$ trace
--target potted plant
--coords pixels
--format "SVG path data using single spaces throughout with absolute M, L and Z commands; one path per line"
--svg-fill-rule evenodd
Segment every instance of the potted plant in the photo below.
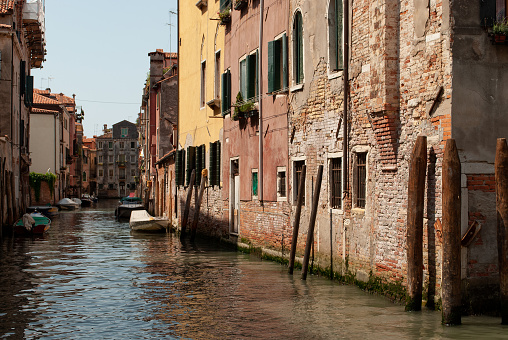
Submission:
M 246 6 L 248 4 L 248 0 L 235 0 L 234 5 L 235 10 L 240 10 Z
M 236 97 L 236 103 L 232 105 L 234 109 L 232 116 L 232 120 L 238 120 L 241 118 L 245 118 L 254 116 L 257 111 L 256 104 L 253 102 L 249 100 L 250 101 L 244 101 L 241 92 L 238 92 L 238 93 Z
M 221 25 L 225 25 L 231 21 L 231 10 L 229 7 L 218 13 L 219 15 L 220 23 Z
M 506 37 L 508 34 L 508 22 L 506 18 L 503 19 L 503 20 L 495 22 L 492 28 L 492 32 L 494 39 L 494 43 L 499 44 L 504 44 L 506 41 Z

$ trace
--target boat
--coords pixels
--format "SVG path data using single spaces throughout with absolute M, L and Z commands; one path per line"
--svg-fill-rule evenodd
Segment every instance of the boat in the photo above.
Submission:
M 43 234 L 49 230 L 51 222 L 51 219 L 38 212 L 32 213 L 27 213 L 22 216 L 14 225 L 14 232 L 17 234 Z
M 120 201 L 120 203 L 117 207 L 115 211 L 115 215 L 117 219 L 130 219 L 131 213 L 133 211 L 140 210 L 144 210 L 145 208 L 140 197 L 134 197 L 128 196 L 130 197 L 123 197 Z
M 78 207 L 81 207 L 82 202 L 81 199 L 77 198 L 72 198 L 70 199 L 78 205 Z
M 84 207 L 90 207 L 93 201 L 93 199 L 90 195 L 86 194 L 83 194 L 81 198 L 81 206 Z
M 39 212 L 48 217 L 48 218 L 52 218 L 58 216 L 59 212 L 58 207 L 47 204 L 48 205 L 34 206 L 30 206 L 26 209 L 28 213 Z
M 63 198 L 63 199 L 59 201 L 56 205 L 62 210 L 74 210 L 78 208 L 79 207 L 78 203 L 77 203 L 72 200 L 68 198 Z
M 164 217 L 154 217 L 149 214 L 146 210 L 137 210 L 131 212 L 129 224 L 132 231 L 153 232 L 159 232 L 166 231 L 169 225 L 169 219 Z

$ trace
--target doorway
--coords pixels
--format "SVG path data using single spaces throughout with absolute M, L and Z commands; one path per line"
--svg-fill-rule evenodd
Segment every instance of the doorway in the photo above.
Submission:
M 237 158 L 235 159 L 231 159 L 230 168 L 231 172 L 230 199 L 230 233 L 234 234 L 238 234 L 240 219 L 239 221 L 240 199 L 240 184 L 239 163 L 239 159 Z

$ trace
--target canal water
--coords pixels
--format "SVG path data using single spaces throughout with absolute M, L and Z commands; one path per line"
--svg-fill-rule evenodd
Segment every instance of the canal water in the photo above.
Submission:
M 215 245 L 203 242 L 182 244 L 176 236 L 171 234 L 149 235 L 131 233 L 128 224 L 114 221 L 115 201 L 103 201 L 96 207 L 61 213 L 53 222 L 48 234 L 40 238 L 5 237 L 1 242 L 0 265 L 0 339 L 7 339 L 375 339 L 508 339 L 508 327 L 500 325 L 500 318 L 482 317 L 464 317 L 461 327 L 445 327 L 440 324 L 441 314 L 437 312 L 406 313 L 403 306 L 393 304 L 383 297 L 368 294 L 353 286 L 345 286 L 321 277 L 309 276 L 307 281 L 300 280 L 299 272 L 288 276 L 286 267 L 245 254 L 219 248 Z

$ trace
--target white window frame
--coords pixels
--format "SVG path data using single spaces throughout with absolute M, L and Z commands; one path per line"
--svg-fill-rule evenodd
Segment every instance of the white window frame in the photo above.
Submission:
M 288 191 L 288 178 L 287 167 L 285 166 L 281 166 L 277 167 L 277 201 L 287 201 Z M 285 173 L 285 196 L 281 196 L 280 193 L 280 188 L 279 173 L 280 173 L 283 172 Z

